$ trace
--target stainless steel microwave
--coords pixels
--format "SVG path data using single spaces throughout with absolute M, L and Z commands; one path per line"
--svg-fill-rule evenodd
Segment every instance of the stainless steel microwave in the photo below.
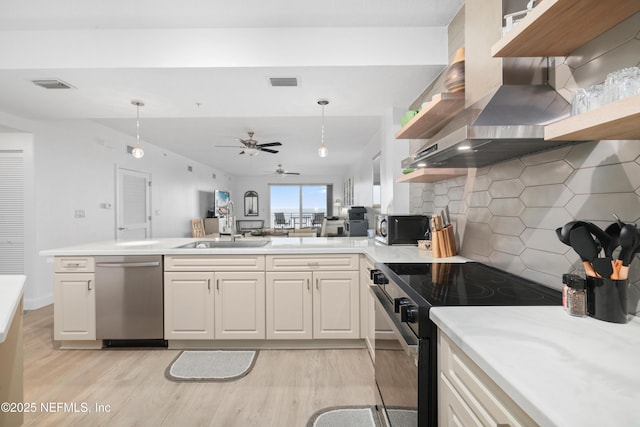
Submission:
M 375 220 L 376 240 L 388 245 L 417 245 L 417 240 L 430 239 L 429 217 L 425 215 L 376 215 Z

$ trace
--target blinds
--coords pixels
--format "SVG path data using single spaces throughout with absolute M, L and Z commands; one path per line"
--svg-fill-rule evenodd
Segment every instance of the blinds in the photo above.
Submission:
M 146 178 L 132 175 L 123 175 L 123 197 L 124 201 L 123 208 L 123 219 L 125 225 L 145 223 L 146 221 L 146 192 L 147 182 Z
M 0 274 L 24 274 L 24 156 L 22 151 L 14 150 L 4 151 L 0 150 Z

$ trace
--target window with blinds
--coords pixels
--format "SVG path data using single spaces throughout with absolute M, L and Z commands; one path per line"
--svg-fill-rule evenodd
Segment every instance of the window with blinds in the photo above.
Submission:
M 24 184 L 24 153 L 20 150 L 10 150 L 6 151 L 0 150 L 0 274 L 24 274 Z

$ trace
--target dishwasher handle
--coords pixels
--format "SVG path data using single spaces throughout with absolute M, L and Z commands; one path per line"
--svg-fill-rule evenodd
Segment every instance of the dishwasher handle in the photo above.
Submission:
M 155 267 L 160 266 L 160 261 L 153 261 L 151 262 L 135 262 L 113 263 L 96 263 L 97 267 L 120 268 L 125 267 L 123 268 L 136 267 Z

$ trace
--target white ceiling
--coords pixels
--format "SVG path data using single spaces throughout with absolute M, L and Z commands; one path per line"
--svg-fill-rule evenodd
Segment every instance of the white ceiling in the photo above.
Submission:
M 140 111 L 142 140 L 192 158 L 229 173 L 260 174 L 282 162 L 286 169 L 312 175 L 342 173 L 381 130 L 382 116 L 389 116 L 393 108 L 406 108 L 446 65 L 446 27 L 462 4 L 462 0 L 327 0 L 320 2 L 293 0 L 248 0 L 241 2 L 202 0 L 116 0 L 107 2 L 98 0 L 2 0 L 0 10 L 0 110 L 23 118 L 49 120 L 82 119 L 95 121 L 134 137 L 135 133 L 135 108 L 130 101 L 138 98 L 146 103 Z M 261 153 L 256 157 L 240 156 L 235 148 L 219 148 L 214 145 L 235 145 L 235 137 L 246 138 L 246 131 L 253 131 L 258 142 L 283 142 L 279 155 Z M 315 152 L 320 143 L 321 108 L 317 104 L 319 97 L 331 101 L 325 108 L 325 134 L 330 156 L 320 160 Z M 71 90 L 46 90 L 32 84 L 31 79 L 58 78 L 76 87 Z M 299 87 L 273 88 L 268 83 L 268 77 L 298 77 Z

